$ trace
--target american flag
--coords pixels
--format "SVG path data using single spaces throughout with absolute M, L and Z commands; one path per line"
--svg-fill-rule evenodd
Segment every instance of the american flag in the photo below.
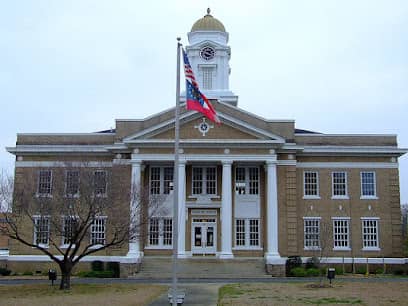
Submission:
M 186 80 L 190 81 L 190 83 L 198 89 L 199 87 L 194 75 L 191 65 L 190 65 L 188 57 L 186 53 L 183 48 L 184 67 L 184 69 Z

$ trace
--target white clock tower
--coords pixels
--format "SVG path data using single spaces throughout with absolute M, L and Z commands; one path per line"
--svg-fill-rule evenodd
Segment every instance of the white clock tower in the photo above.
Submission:
M 231 50 L 228 44 L 228 34 L 225 29 L 224 25 L 210 14 L 210 9 L 207 9 L 207 14 L 202 18 L 195 22 L 188 34 L 189 46 L 185 47 L 191 65 L 199 85 L 201 91 L 210 99 L 215 99 L 237 106 L 238 97 L 233 92 L 229 90 L 229 81 L 230 69 L 229 62 L 231 55 Z

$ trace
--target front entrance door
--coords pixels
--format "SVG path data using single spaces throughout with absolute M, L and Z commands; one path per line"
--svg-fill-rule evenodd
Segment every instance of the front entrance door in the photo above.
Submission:
M 211 218 L 194 218 L 192 224 L 192 239 L 191 243 L 192 245 L 192 254 L 216 254 L 216 220 Z

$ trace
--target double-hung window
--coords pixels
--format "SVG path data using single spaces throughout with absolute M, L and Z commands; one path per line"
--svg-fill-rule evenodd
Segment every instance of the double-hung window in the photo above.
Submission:
M 192 195 L 217 195 L 217 174 L 216 167 L 192 167 Z
M 379 218 L 377 218 L 363 217 L 362 219 L 361 217 L 362 227 L 362 234 L 363 250 L 379 250 L 378 228 L 378 224 Z
M 90 241 L 91 245 L 104 245 L 106 242 L 106 223 L 107 217 L 103 216 L 99 216 L 101 217 L 95 217 L 91 225 L 90 230 Z
M 42 247 L 48 247 L 49 245 L 50 231 L 50 220 L 49 216 L 34 216 L 34 244 L 35 244 Z
M 238 218 L 235 221 L 235 246 L 238 248 L 258 248 L 260 245 L 260 219 Z
M 334 250 L 350 250 L 350 234 L 349 227 L 350 219 L 348 218 L 340 218 L 342 217 L 336 218 L 336 217 L 331 219 L 333 219 L 333 232 Z
M 158 195 L 161 194 L 170 194 L 171 191 L 173 187 L 173 167 L 162 167 L 152 166 L 150 170 L 150 194 Z
M 105 197 L 107 194 L 107 171 L 103 170 L 98 170 L 94 171 L 94 193 L 96 196 Z
M 43 197 L 50 197 L 52 194 L 52 170 L 41 170 L 39 171 L 38 180 L 38 184 L 37 195 Z
M 74 236 L 76 234 L 77 230 L 78 220 L 76 216 L 63 216 L 63 228 L 62 247 L 66 247 L 73 242 Z
M 65 193 L 67 197 L 77 197 L 79 194 L 79 184 L 80 180 L 79 171 L 77 170 L 69 170 L 67 171 L 66 172 L 66 178 Z
M 375 199 L 376 197 L 376 179 L 375 172 L 371 171 L 365 171 L 360 173 L 361 185 L 361 198 L 364 199 Z
M 303 175 L 304 193 L 304 198 L 307 199 L 319 199 L 319 179 L 318 172 L 316 171 L 304 171 Z
M 348 198 L 347 187 L 347 173 L 344 171 L 339 171 L 337 172 L 332 172 L 332 198 L 336 199 L 346 199 Z
M 149 219 L 148 232 L 148 243 L 149 247 L 158 248 L 164 248 L 171 247 L 172 245 L 173 233 L 173 229 L 172 218 L 165 218 L 153 217 Z
M 259 167 L 237 167 L 235 171 L 235 188 L 236 194 L 241 195 L 247 194 L 252 195 L 259 195 Z
M 320 217 L 304 217 L 304 249 L 307 250 L 313 250 L 320 249 Z

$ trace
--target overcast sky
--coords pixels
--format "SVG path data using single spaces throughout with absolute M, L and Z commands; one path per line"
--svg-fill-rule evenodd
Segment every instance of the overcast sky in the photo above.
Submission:
M 239 97 L 238 107 L 270 119 L 295 119 L 296 127 L 327 133 L 375 133 L 398 134 L 399 146 L 408 149 L 408 1 L 404 0 L 311 0 L 221 1 L 181 0 L 173 1 L 69 0 L 63 1 L 18 0 L 0 2 L 0 147 L 14 146 L 17 132 L 92 132 L 113 127 L 116 118 L 142 118 L 173 106 L 175 102 L 176 37 L 181 36 L 184 44 L 188 44 L 186 35 L 194 22 L 205 14 L 207 6 L 211 7 L 213 16 L 222 21 L 230 35 L 230 45 L 232 49 L 230 87 Z M 402 203 L 408 203 L 408 156 L 400 158 L 401 197 Z M 14 157 L 2 149 L 0 153 L 0 167 L 13 170 Z

